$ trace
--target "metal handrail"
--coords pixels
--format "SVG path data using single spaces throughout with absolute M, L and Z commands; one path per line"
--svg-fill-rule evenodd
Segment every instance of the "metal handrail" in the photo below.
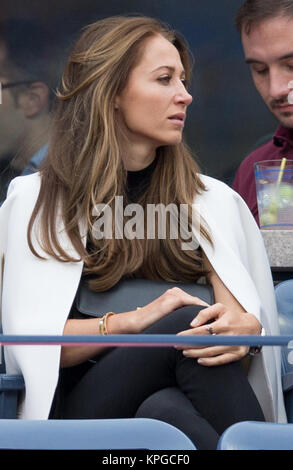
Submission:
M 120 346 L 123 347 L 147 347 L 194 346 L 230 345 L 263 346 L 287 346 L 293 348 L 293 335 L 264 336 L 254 335 L 186 335 L 182 336 L 173 334 L 143 334 L 97 335 L 2 335 L 0 337 L 0 345 L 8 346 L 11 345 L 54 345 L 71 346 L 94 345 L 101 344 L 106 347 Z

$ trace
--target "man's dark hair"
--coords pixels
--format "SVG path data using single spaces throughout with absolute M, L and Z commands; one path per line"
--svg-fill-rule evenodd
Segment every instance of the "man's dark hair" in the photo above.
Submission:
M 238 31 L 241 33 L 243 28 L 248 35 L 253 24 L 255 24 L 263 20 L 274 17 L 280 16 L 284 16 L 293 17 L 293 0 L 246 0 L 244 4 L 240 8 L 237 13 L 235 20 L 235 23 Z
M 3 64 L 2 75 L 6 77 L 11 81 L 39 81 L 45 83 L 48 87 L 51 93 L 50 99 L 53 99 L 55 90 L 58 84 L 57 70 L 54 66 L 54 59 L 52 51 L 52 37 L 49 31 L 35 20 L 27 19 L 9 19 L 0 22 L 0 41 L 3 42 L 7 51 L 7 58 Z

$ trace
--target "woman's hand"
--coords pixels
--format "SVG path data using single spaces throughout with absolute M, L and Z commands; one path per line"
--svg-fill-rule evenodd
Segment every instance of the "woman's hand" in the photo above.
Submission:
M 214 289 L 215 304 L 206 308 L 201 310 L 197 316 L 191 324 L 191 329 L 183 331 L 178 335 L 200 335 L 213 333 L 224 335 L 256 335 L 261 334 L 261 325 L 257 318 L 251 313 L 247 313 L 243 307 L 227 288 L 207 258 L 204 253 L 203 257 L 204 267 L 208 272 L 207 279 Z M 215 366 L 224 364 L 242 359 L 248 352 L 249 348 L 246 346 L 221 346 L 199 347 L 184 347 L 177 347 L 177 349 L 182 349 L 185 356 L 197 359 L 200 364 L 207 366 Z
M 108 330 L 110 333 L 118 331 L 125 333 L 133 333 L 137 334 L 153 324 L 154 323 L 175 310 L 186 305 L 197 305 L 208 306 L 208 304 L 202 300 L 187 293 L 180 288 L 176 287 L 169 289 L 163 294 L 147 305 L 136 310 L 119 314 L 108 318 Z
M 246 312 L 229 308 L 221 303 L 217 303 L 200 311 L 196 318 L 191 324 L 192 328 L 188 330 L 183 331 L 178 335 L 202 335 L 209 334 L 234 335 L 257 335 L 261 333 L 261 324 L 254 315 Z M 222 346 L 194 347 L 177 346 L 177 349 L 182 349 L 185 356 L 198 359 L 199 363 L 206 366 L 215 366 L 239 360 L 248 353 L 249 347 L 245 346 Z

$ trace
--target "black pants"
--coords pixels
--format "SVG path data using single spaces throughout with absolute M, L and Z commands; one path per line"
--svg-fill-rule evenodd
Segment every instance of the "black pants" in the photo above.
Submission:
M 255 395 L 248 381 L 240 361 L 221 366 L 209 367 L 199 365 L 196 359 L 183 357 L 182 352 L 172 347 L 139 348 L 135 347 L 120 347 L 109 350 L 99 358 L 80 375 L 80 368 L 76 367 L 78 379 L 74 378 L 74 368 L 66 369 L 66 375 L 71 374 L 71 386 L 65 397 L 62 413 L 62 418 L 79 419 L 146 417 L 159 419 L 175 426 L 184 432 L 194 443 L 198 449 L 215 449 L 220 434 L 229 426 L 237 422 L 247 420 L 265 420 Z M 175 334 L 190 327 L 190 323 L 202 307 L 187 306 L 173 312 L 146 329 L 143 334 Z

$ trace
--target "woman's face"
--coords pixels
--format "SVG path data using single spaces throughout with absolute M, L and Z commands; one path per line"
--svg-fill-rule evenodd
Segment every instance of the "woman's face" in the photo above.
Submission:
M 177 144 L 181 142 L 187 107 L 192 101 L 192 97 L 185 88 L 185 72 L 177 49 L 161 35 L 156 35 L 146 40 L 139 63 L 132 70 L 125 88 L 115 101 L 116 109 L 124 122 L 128 139 L 133 149 L 135 146 L 144 147 L 150 152 L 159 146 Z

